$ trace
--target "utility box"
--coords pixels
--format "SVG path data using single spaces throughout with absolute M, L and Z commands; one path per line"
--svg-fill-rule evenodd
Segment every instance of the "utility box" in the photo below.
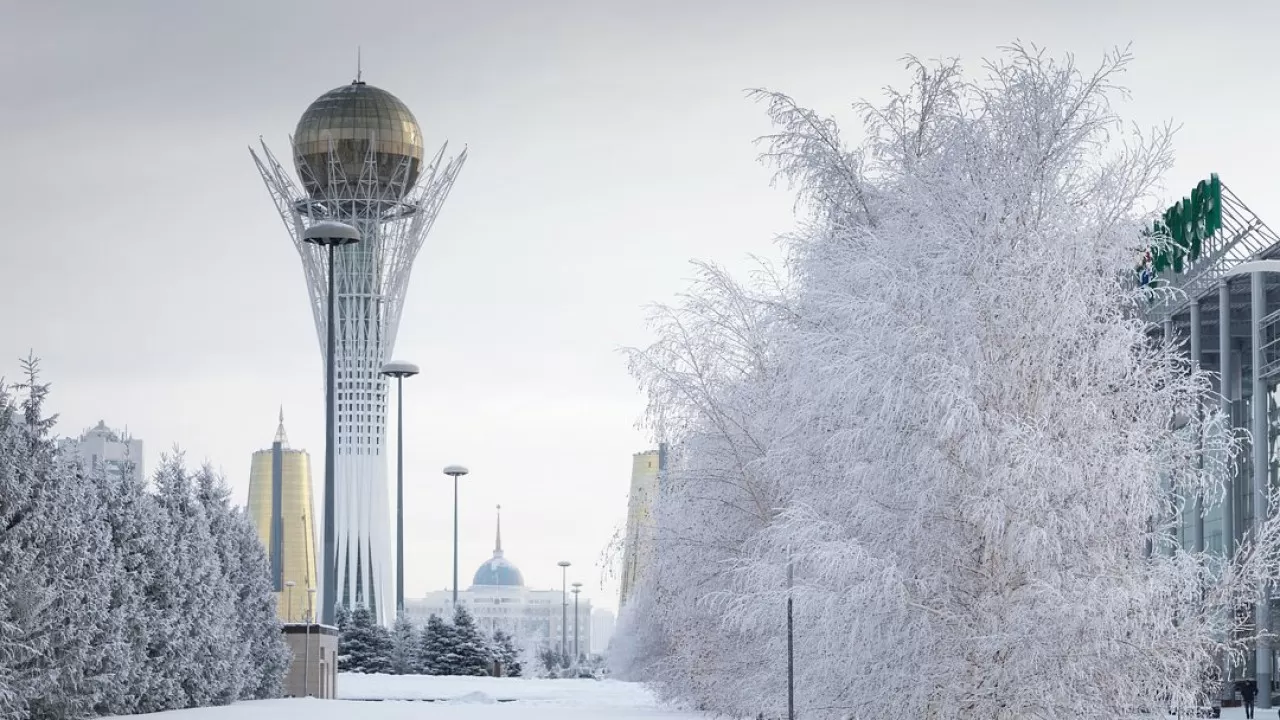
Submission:
M 336 699 L 338 635 L 337 628 L 320 624 L 288 623 L 283 626 L 283 634 L 293 656 L 284 684 L 284 697 L 313 697 L 329 699 Z

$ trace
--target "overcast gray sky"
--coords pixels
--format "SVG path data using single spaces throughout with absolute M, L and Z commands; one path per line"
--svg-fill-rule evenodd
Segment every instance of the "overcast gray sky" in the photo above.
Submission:
M 1141 124 L 1178 120 L 1179 163 L 1167 183 L 1174 200 L 1213 170 L 1264 218 L 1280 226 L 1275 39 L 1280 4 L 1270 2 L 1043 0 L 824 2 L 337 1 L 0 0 L 0 75 L 8 100 L 0 106 L 0 215 L 7 225 L 0 286 L 0 374 L 12 376 L 29 348 L 41 355 L 64 433 L 75 434 L 102 418 L 145 439 L 150 469 L 173 443 L 223 470 L 243 503 L 251 453 L 270 443 L 281 403 L 293 445 L 311 450 L 319 488 L 323 455 L 322 367 L 299 260 L 245 149 L 261 135 L 282 158 L 298 116 L 317 95 L 353 80 L 357 45 L 363 48 L 364 80 L 395 93 L 415 112 L 429 145 L 469 145 L 471 157 L 415 267 L 394 355 L 419 363 L 425 372 L 406 385 L 407 595 L 447 586 L 450 569 L 450 492 L 440 467 L 458 461 L 473 468 L 462 491 L 461 572 L 464 583 L 492 549 L 493 505 L 503 504 L 506 553 L 533 586 L 559 585 L 558 559 L 566 559 L 603 606 L 615 604 L 613 584 L 600 590 L 599 552 L 624 515 L 631 454 L 649 445 L 635 423 L 644 405 L 616 349 L 646 343 L 645 304 L 673 297 L 697 257 L 742 267 L 749 252 L 775 258 L 774 236 L 791 228 L 791 199 L 756 162 L 752 139 L 770 130 L 761 107 L 743 98 L 747 87 L 779 89 L 826 113 L 850 119 L 849 102 L 905 80 L 901 56 L 960 56 L 970 68 L 1012 39 L 1034 42 L 1092 64 L 1105 49 L 1132 41 L 1137 60 L 1126 80 L 1135 97 L 1123 110 Z

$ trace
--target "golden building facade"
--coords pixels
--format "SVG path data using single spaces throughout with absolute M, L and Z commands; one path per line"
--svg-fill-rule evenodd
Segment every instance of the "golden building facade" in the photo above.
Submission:
M 274 579 L 278 588 L 278 612 L 281 620 L 287 622 L 301 622 L 310 617 L 315 609 L 308 588 L 319 588 L 319 581 L 316 572 L 316 539 L 313 512 L 313 499 L 309 456 L 306 451 L 289 448 L 282 416 L 272 448 L 255 452 L 251 461 L 248 513 L 258 532 L 258 536 L 275 568 L 279 563 L 279 575 Z M 272 543 L 274 463 L 277 453 L 280 460 L 281 499 L 280 540 L 277 561 Z
M 654 506 L 656 502 L 661 472 L 665 464 L 665 449 L 634 454 L 628 502 L 628 511 L 624 542 L 623 567 L 620 582 L 619 608 L 624 605 L 641 572 L 651 560 L 655 537 Z

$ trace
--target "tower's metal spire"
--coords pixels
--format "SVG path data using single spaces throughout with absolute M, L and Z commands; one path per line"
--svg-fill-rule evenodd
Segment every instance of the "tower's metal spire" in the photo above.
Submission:
M 501 509 L 501 504 L 497 505 L 497 520 L 496 539 L 494 555 L 499 558 L 503 553 L 501 542 L 501 517 L 500 513 Z
M 284 426 L 283 409 L 281 405 L 279 413 L 279 422 L 273 443 L 280 443 L 281 448 L 288 447 L 288 441 L 286 432 Z
M 356 83 L 358 84 L 362 83 L 362 53 L 361 48 L 362 47 L 358 46 L 357 51 L 357 74 Z

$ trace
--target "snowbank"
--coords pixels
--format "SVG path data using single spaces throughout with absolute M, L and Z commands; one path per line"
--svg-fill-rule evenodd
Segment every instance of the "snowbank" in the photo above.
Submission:
M 459 700 L 472 693 L 482 693 L 500 703 L 518 701 L 523 707 L 533 704 L 542 705 L 648 708 L 658 707 L 652 695 L 642 685 L 611 680 L 565 679 L 552 679 L 354 674 L 339 675 L 337 688 L 340 700 Z

